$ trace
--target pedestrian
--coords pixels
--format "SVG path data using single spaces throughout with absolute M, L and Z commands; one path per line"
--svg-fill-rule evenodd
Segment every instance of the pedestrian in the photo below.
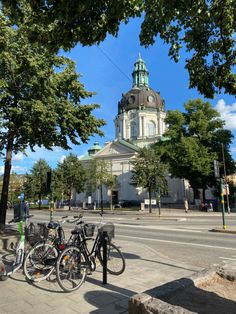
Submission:
M 213 212 L 213 206 L 211 202 L 209 202 L 207 206 L 207 212 Z
M 186 197 L 184 200 L 184 204 L 185 212 L 188 213 L 189 207 L 188 201 Z

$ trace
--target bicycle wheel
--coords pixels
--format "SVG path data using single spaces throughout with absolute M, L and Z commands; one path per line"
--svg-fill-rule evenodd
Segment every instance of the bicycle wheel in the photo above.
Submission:
M 27 254 L 25 258 L 23 267 L 25 276 L 31 281 L 38 282 L 39 282 L 49 277 L 55 268 L 56 262 L 58 256 L 58 252 L 57 250 L 53 245 L 45 243 L 39 243 L 30 250 Z
M 56 274 L 58 283 L 62 289 L 66 292 L 70 292 L 75 290 L 79 288 L 85 280 L 87 267 L 85 265 L 85 259 L 83 254 L 78 247 L 71 246 L 63 250 L 59 256 L 57 260 L 56 269 Z
M 115 275 L 119 275 L 123 273 L 125 269 L 125 260 L 123 255 L 119 249 L 116 245 L 110 242 L 107 246 L 107 270 L 110 274 Z M 98 252 L 98 258 L 101 264 L 102 266 L 103 264 L 103 249 L 102 245 L 99 245 Z

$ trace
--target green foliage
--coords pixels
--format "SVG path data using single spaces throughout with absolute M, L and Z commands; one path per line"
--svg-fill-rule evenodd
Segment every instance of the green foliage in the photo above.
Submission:
M 12 204 L 19 201 L 18 197 L 23 190 L 24 180 L 25 182 L 25 176 L 21 175 L 17 175 L 17 174 L 13 172 L 10 176 L 9 187 L 9 202 Z M 0 191 L 2 188 L 2 177 L 0 177 Z
M 87 185 L 87 189 L 91 191 L 94 191 L 102 185 L 104 185 L 110 188 L 111 188 L 116 184 L 116 180 L 114 176 L 112 174 L 111 163 L 107 161 L 103 160 L 93 159 L 89 161 L 87 168 L 87 181 L 86 179 Z
M 6 157 L 0 211 L 0 224 L 5 224 L 7 202 L 12 153 L 22 151 L 29 147 L 34 150 L 35 145 L 42 146 L 48 149 L 58 146 L 69 150 L 71 143 L 78 144 L 88 141 L 89 137 L 95 133 L 100 135 L 104 135 L 100 128 L 105 122 L 92 115 L 92 111 L 100 106 L 96 104 L 82 105 L 81 100 L 92 96 L 93 93 L 86 91 L 75 70 L 75 63 L 69 59 L 58 55 L 40 43 L 30 41 L 29 35 L 34 27 L 29 21 L 31 11 L 26 4 L 26 8 L 22 6 L 22 15 L 16 24 L 8 17 L 0 13 L 0 150 L 6 152 Z
M 105 186 L 111 190 L 117 185 L 117 180 L 116 176 L 112 175 L 112 166 L 111 162 L 103 160 L 95 159 L 91 159 L 93 160 L 90 160 L 86 168 L 87 175 L 86 184 L 86 189 L 89 194 L 97 189 L 101 190 L 100 191 L 100 195 L 101 209 L 103 212 L 103 186 Z M 112 202 L 112 195 L 111 197 L 111 204 Z
M 26 198 L 30 199 L 33 201 L 37 200 L 41 201 L 44 198 L 48 197 L 47 180 L 47 172 L 51 171 L 51 169 L 45 160 L 41 159 L 39 159 L 34 165 L 31 170 L 30 172 L 31 173 L 26 175 L 26 180 L 24 184 L 24 190 Z
M 101 135 L 103 133 L 98 128 L 104 124 L 104 120 L 98 120 L 90 114 L 99 105 L 81 105 L 81 99 L 91 97 L 93 93 L 87 92 L 82 84 L 78 81 L 79 76 L 75 71 L 75 66 L 74 62 L 67 58 L 54 55 L 41 45 L 30 43 L 25 32 L 24 27 L 16 28 L 11 27 L 9 21 L 1 16 L 0 23 L 0 109 L 1 127 L 0 140 L 2 148 L 6 148 L 9 140 L 13 141 L 12 145 L 15 152 L 22 150 L 29 146 L 33 149 L 35 145 L 44 146 L 49 149 L 53 146 L 59 146 L 69 150 L 69 140 L 74 144 L 79 144 L 79 137 L 82 142 L 86 142 L 92 134 L 97 133 Z
M 236 170 L 235 164 L 229 151 L 229 146 L 232 141 L 233 135 L 229 130 L 223 129 L 224 121 L 219 118 L 219 113 L 211 107 L 210 103 L 204 102 L 200 99 L 192 100 L 185 104 L 186 113 L 182 113 L 177 110 L 167 112 L 166 121 L 168 129 L 165 134 L 167 140 L 156 144 L 157 153 L 161 155 L 163 160 L 169 164 L 171 175 L 178 177 L 183 177 L 189 180 L 192 187 L 196 190 L 199 188 L 206 188 L 215 184 L 213 165 L 214 160 L 222 161 L 222 143 L 224 145 L 227 162 L 227 174 L 232 173 Z M 221 166 L 221 172 L 224 169 Z
M 86 177 L 86 173 L 84 167 L 82 163 L 77 157 L 76 155 L 71 154 L 65 158 L 57 167 L 55 171 L 53 186 L 53 189 L 55 189 L 55 193 L 63 195 L 69 199 L 70 201 L 71 199 L 73 190 L 74 190 L 78 193 L 82 192 L 84 190 Z
M 6 1 L 2 0 L 4 10 L 12 19 L 16 24 L 24 22 L 34 26 L 30 30 L 29 35 L 32 40 L 39 40 L 45 44 L 49 44 L 52 48 L 58 47 L 71 48 L 79 41 L 83 45 L 91 45 L 95 43 L 99 43 L 105 39 L 108 34 L 117 36 L 121 21 L 127 23 L 130 18 L 141 14 L 140 10 L 140 6 L 143 2 L 139 0 L 120 0 L 114 1 L 110 0 L 102 1 L 68 1 L 66 0 L 56 1 L 34 0 Z M 30 11 L 29 18 L 25 19 L 25 11 Z
M 12 18 L 13 24 L 18 25 L 23 22 L 28 30 L 28 34 L 31 41 L 37 41 L 49 46 L 57 52 L 59 48 L 70 49 L 78 42 L 84 45 L 98 44 L 106 38 L 107 34 L 118 36 L 119 26 L 121 22 L 127 23 L 130 18 L 143 16 L 144 20 L 141 27 L 140 41 L 143 46 L 153 45 L 158 37 L 169 46 L 169 55 L 176 63 L 181 56 L 180 52 L 182 48 L 189 52 L 189 57 L 186 61 L 186 68 L 189 72 L 190 88 L 196 87 L 200 93 L 209 98 L 213 98 L 215 93 L 223 89 L 227 93 L 235 95 L 236 89 L 236 79 L 233 69 L 235 62 L 235 42 L 234 38 L 236 7 L 233 0 L 214 0 L 208 1 L 202 0 L 194 1 L 190 0 L 180 1 L 147 0 L 89 1 L 68 1 L 64 0 L 58 1 L 34 0 L 3 0 L 3 11 Z
M 157 36 L 170 46 L 169 52 L 169 56 L 177 62 L 180 57 L 180 51 L 183 46 L 189 54 L 189 59 L 186 60 L 186 69 L 188 70 L 190 79 L 190 88 L 196 87 L 200 93 L 209 98 L 213 98 L 214 94 L 224 88 L 227 93 L 234 95 L 236 94 L 236 77 L 233 73 L 233 67 L 235 63 L 236 54 L 234 49 L 235 41 L 233 37 L 235 32 L 235 22 L 236 6 L 232 0 L 226 0 L 222 1 L 218 0 L 207 1 L 203 0 L 195 1 L 190 0 L 180 1 L 174 1 L 146 0 L 144 6 L 145 16 L 140 37 L 142 43 L 146 46 L 154 43 Z
M 140 187 L 147 189 L 149 195 L 149 199 L 151 199 L 151 193 L 164 192 L 166 189 L 167 185 L 165 177 L 167 173 L 167 168 L 165 164 L 161 161 L 159 156 L 154 149 L 149 147 L 145 147 L 139 151 L 139 153 L 135 159 L 132 163 L 133 167 L 132 174 L 133 172 L 132 178 L 132 182 L 135 186 Z M 151 211 L 151 206 L 150 209 Z

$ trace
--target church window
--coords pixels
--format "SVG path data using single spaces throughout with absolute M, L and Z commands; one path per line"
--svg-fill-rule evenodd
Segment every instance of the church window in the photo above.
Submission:
M 137 136 L 137 132 L 136 123 L 134 122 L 132 122 L 130 127 L 131 129 L 131 137 L 136 137 Z
M 154 122 L 153 121 L 149 121 L 147 124 L 147 136 L 155 136 L 156 134 L 156 126 Z

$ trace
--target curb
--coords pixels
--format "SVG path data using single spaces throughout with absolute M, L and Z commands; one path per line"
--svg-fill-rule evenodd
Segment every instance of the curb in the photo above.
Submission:
M 236 234 L 236 230 L 231 230 L 221 229 L 215 228 L 208 231 L 213 232 L 226 233 L 231 234 Z
M 143 292 L 144 293 L 137 294 L 129 298 L 128 309 L 129 307 L 129 314 L 147 314 L 151 313 L 166 314 L 171 314 L 175 313 L 182 314 L 186 314 L 195 313 L 188 310 L 180 306 L 174 305 L 167 302 L 168 298 L 172 296 L 176 293 L 185 289 L 202 284 L 214 277 L 217 274 L 226 279 L 230 281 L 236 281 L 236 272 L 217 268 L 211 268 L 196 273 L 191 276 L 172 281 L 165 284 Z

